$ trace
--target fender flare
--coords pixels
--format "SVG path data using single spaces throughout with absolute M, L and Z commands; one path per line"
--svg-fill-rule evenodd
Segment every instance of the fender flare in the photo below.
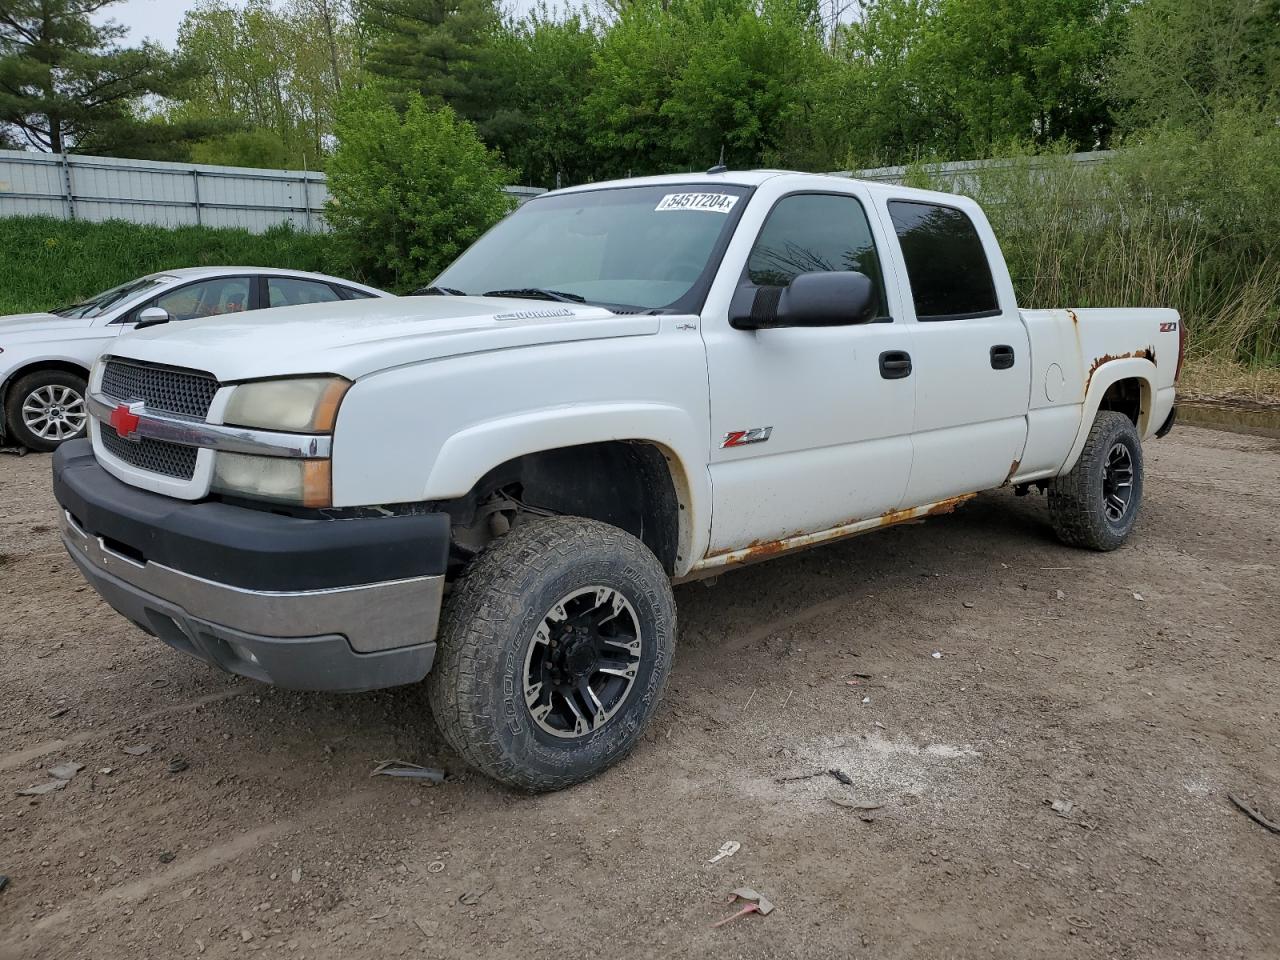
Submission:
M 707 462 L 705 432 L 700 432 L 689 414 L 679 407 L 654 403 L 608 403 L 604 404 L 574 404 L 533 410 L 478 423 L 450 436 L 439 450 L 422 496 L 423 501 L 449 500 L 465 496 L 484 475 L 503 463 L 523 455 L 599 442 L 629 441 L 653 444 L 665 455 L 680 508 L 679 518 L 677 574 L 682 573 L 705 553 L 709 541 L 711 521 L 711 482 Z
M 1141 407 L 1137 428 L 1140 438 L 1146 438 L 1149 432 L 1152 404 L 1155 393 L 1156 367 L 1153 361 L 1144 356 L 1104 359 L 1095 365 L 1088 377 L 1077 434 L 1068 454 L 1057 474 L 1064 474 L 1072 469 L 1080 457 L 1103 398 L 1110 387 L 1121 380 L 1138 379 L 1141 385 Z
M 86 380 L 92 371 L 93 362 L 86 364 L 82 359 L 64 354 L 32 354 L 13 364 L 8 371 L 0 375 L 0 393 L 7 391 L 16 381 L 26 374 L 35 370 L 48 367 L 61 368 L 73 367 L 84 371 Z

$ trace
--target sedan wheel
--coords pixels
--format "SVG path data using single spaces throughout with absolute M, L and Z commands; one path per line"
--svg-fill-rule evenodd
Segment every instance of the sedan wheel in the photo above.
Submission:
M 11 439 L 33 451 L 50 452 L 64 442 L 83 436 L 87 427 L 86 381 L 83 377 L 66 370 L 43 370 L 29 374 L 14 384 L 7 393 L 5 405 L 5 422 Z

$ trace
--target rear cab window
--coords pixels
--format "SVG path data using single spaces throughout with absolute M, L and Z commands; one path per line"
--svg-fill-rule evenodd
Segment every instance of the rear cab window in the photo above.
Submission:
M 888 209 L 901 249 L 911 289 L 917 320 L 924 322 L 948 321 L 996 316 L 1001 313 L 992 272 L 982 241 L 971 219 L 960 209 L 930 202 L 896 200 L 888 202 Z

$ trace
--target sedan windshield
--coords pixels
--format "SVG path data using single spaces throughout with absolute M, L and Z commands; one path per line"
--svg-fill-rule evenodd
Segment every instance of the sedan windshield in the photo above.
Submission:
M 68 318 L 81 319 L 95 318 L 135 297 L 164 283 L 167 278 L 159 276 L 153 276 L 134 280 L 99 294 L 81 303 L 60 308 L 52 311 L 55 315 Z
M 438 277 L 427 291 L 436 294 L 509 296 L 588 303 L 631 309 L 655 309 L 677 304 L 697 283 L 746 193 L 746 188 L 718 184 L 626 187 L 554 195 L 530 201 L 487 233 Z

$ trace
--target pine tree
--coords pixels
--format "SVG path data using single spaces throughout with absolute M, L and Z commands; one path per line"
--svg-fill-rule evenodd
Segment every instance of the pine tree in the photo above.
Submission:
M 1 0 L 0 5 L 0 125 L 12 129 L 31 146 L 54 153 L 74 148 L 108 153 L 125 145 L 140 131 L 135 111 L 140 101 L 150 95 L 170 96 L 186 78 L 174 58 L 153 43 L 126 49 L 117 44 L 128 31 L 113 21 L 94 25 L 90 16 L 120 0 Z
M 449 105 L 467 119 L 483 121 L 490 115 L 497 93 L 492 69 L 493 39 L 502 22 L 495 0 L 364 0 L 361 6 L 361 24 L 371 41 L 366 66 L 372 74 L 384 78 L 401 104 L 411 92 L 419 94 L 430 104 Z

